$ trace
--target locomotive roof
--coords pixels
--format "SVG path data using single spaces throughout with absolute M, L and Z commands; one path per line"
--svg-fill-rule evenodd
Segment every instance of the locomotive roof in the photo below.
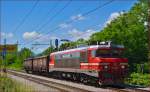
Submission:
M 77 48 L 67 50 L 54 52 L 50 54 L 56 54 L 68 52 L 79 50 L 84 50 L 92 48 L 113 48 L 111 47 L 116 48 L 124 48 L 124 46 L 122 45 L 93 45 L 89 46 Z

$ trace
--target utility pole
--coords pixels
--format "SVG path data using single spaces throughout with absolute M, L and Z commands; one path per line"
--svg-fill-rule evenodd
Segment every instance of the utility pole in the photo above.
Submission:
M 148 0 L 148 57 L 149 67 L 150 65 L 150 0 Z M 150 73 L 150 70 L 149 71 Z
M 2 28 L 2 23 L 1 25 L 2 19 L 1 15 L 0 16 L 0 45 L 1 45 L 2 33 L 1 34 Z M 2 2 L 1 0 L 0 1 L 0 15 L 1 13 L 2 15 L 2 10 L 1 8 L 2 4 L 1 6 Z
M 3 71 L 6 72 L 6 57 L 7 53 L 6 44 L 6 39 L 4 39 L 4 43 L 3 54 L 3 64 L 4 68 L 3 66 Z
M 18 54 L 18 50 L 16 51 L 16 55 L 17 63 L 19 59 L 18 58 L 19 54 L 18 56 L 19 52 Z M 17 40 L 17 47 L 18 49 L 19 42 Z
M 1 45 L 1 37 L 2 39 L 1 35 L 2 37 L 1 30 L 2 32 L 1 28 L 2 30 L 1 25 L 1 15 L 0 18 L 0 47 Z M 0 73 L 1 71 L 2 59 L 2 53 L 0 53 Z M 2 11 L 1 12 L 1 8 L 2 4 L 1 6 L 2 1 L 0 0 L 0 15 Z
M 52 41 L 51 39 L 50 41 L 50 53 L 52 53 L 53 52 Z

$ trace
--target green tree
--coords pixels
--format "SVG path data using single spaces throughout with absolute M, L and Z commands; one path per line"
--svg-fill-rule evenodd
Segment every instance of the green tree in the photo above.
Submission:
M 23 62 L 24 59 L 28 58 L 33 56 L 33 53 L 30 49 L 26 48 L 22 48 L 20 52 L 19 50 L 18 56 L 19 60 L 17 61 L 22 62 Z
M 56 50 L 55 49 L 52 45 L 52 47 L 49 47 L 41 53 L 36 56 L 48 55 Z
M 115 19 L 102 30 L 100 32 L 96 33 L 91 36 L 89 41 L 93 44 L 97 42 L 95 41 L 103 41 L 110 40 L 118 44 L 123 44 L 126 48 L 126 50 L 124 56 L 128 58 L 131 66 L 134 66 L 135 63 L 142 63 L 146 62 L 148 58 L 147 59 L 148 48 L 147 29 L 144 24 L 147 20 L 148 16 L 147 9 L 148 11 L 148 5 L 146 0 L 141 0 L 133 6 L 130 11 L 122 14 L 120 14 L 120 16 Z M 133 68 L 132 70 L 134 70 Z

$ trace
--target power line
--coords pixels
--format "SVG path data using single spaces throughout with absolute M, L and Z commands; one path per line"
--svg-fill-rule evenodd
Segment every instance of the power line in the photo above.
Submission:
M 80 9 L 85 7 L 86 6 L 81 6 L 74 11 L 78 11 L 78 12 L 82 10 Z M 24 44 L 26 43 L 22 44 L 20 45 L 26 45 Z M 49 45 L 47 44 L 42 44 L 45 45 Z M 36 44 L 38 44 L 37 42 Z M 33 39 L 32 38 L 32 40 L 33 40 Z M 32 45 L 33 45 L 33 44 L 32 43 Z
M 48 20 L 47 22 L 46 22 L 37 30 L 36 31 L 40 30 L 46 26 L 47 25 L 49 25 L 47 24 L 53 21 L 51 20 L 54 20 L 66 7 L 68 7 L 72 0 L 69 0 L 69 2 L 65 4 L 65 6 L 61 9 L 54 15 L 49 19 Z
M 111 0 L 107 2 L 102 5 L 101 5 L 97 7 L 96 8 L 84 13 L 84 14 L 81 15 L 86 16 L 93 12 L 94 12 L 99 9 L 113 2 L 115 0 Z
M 51 45 L 47 43 L 34 43 L 36 44 L 31 44 L 35 46 L 44 45 L 42 46 L 47 45 Z M 80 37 L 83 37 L 81 36 L 86 35 L 90 33 L 91 31 L 84 33 L 78 36 L 80 40 Z M 89 28 L 89 26 L 86 28 L 84 29 L 92 28 L 90 27 L 95 27 L 99 25 L 99 23 L 97 24 L 91 25 Z M 36 47 L 36 49 L 42 48 L 40 47 Z M 71 37 L 73 35 L 68 35 Z M 65 38 L 64 37 L 64 39 L 65 39 Z
M 57 7 L 59 3 L 58 4 L 59 0 L 58 0 L 58 1 L 48 12 L 42 19 L 39 23 L 40 24 L 37 24 L 35 28 L 32 30 L 37 30 L 35 29 L 40 27 L 38 26 L 40 26 L 42 21 L 47 19 L 47 15 L 48 15 L 53 11 L 54 11 L 56 7 Z
M 30 10 L 23 18 L 19 24 L 19 26 L 18 24 L 14 30 L 13 30 L 15 34 L 16 32 L 24 23 L 29 16 L 33 11 L 37 5 L 39 1 L 40 0 L 36 0 L 36 1 Z
M 84 7 L 80 7 L 77 9 L 75 10 L 79 12 L 81 9 L 81 8 L 85 7 L 83 6 Z M 37 40 L 35 39 L 39 37 L 37 37 L 35 38 L 34 38 L 30 41 Z M 41 34 L 38 32 L 37 32 L 37 33 Z M 38 31 L 37 29 L 36 31 Z M 26 44 L 25 42 L 24 44 Z M 50 20 L 50 22 L 51 22 L 51 21 Z M 28 42 L 27 41 L 27 43 L 28 43 Z
M 114 1 L 116 0 L 112 0 L 110 1 L 109 1 L 105 3 L 104 4 L 97 7 L 89 11 L 82 14 L 82 16 L 87 16 L 91 13 L 92 13 L 101 8 L 113 2 Z M 25 43 L 25 45 L 30 43 L 38 39 L 42 38 L 42 36 L 39 36 L 29 42 Z M 49 31 L 44 34 L 48 34 L 52 31 L 55 31 L 61 28 L 59 27 L 55 27 L 54 29 L 49 32 Z M 73 20 L 69 20 L 71 21 L 67 21 L 66 23 L 71 23 L 75 21 Z
M 40 30 L 47 25 L 49 24 L 47 23 L 49 23 L 61 13 L 64 9 L 68 7 L 72 0 L 69 0 L 69 2 L 65 4 L 63 8 L 62 8 L 54 15 L 46 22 L 37 30 L 36 31 Z M 32 41 L 36 39 L 37 38 L 33 39 Z M 26 44 L 26 43 L 25 42 L 25 44 Z

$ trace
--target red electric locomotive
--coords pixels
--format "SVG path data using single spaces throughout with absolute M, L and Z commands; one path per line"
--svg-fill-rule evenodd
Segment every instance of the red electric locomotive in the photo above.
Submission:
M 95 83 L 99 83 L 99 85 L 111 85 L 118 84 L 122 83 L 124 78 L 126 77 L 128 70 L 128 60 L 125 58 L 124 58 L 121 56 L 124 49 L 124 47 L 120 45 L 115 45 L 113 44 L 109 41 L 105 42 L 102 42 L 98 45 L 94 45 L 76 48 L 68 50 L 60 51 L 51 53 L 49 58 L 46 57 L 49 62 L 49 65 L 46 66 L 49 68 L 48 74 L 49 72 L 49 75 L 55 76 L 59 78 L 65 78 L 83 82 L 86 83 L 90 82 Z

